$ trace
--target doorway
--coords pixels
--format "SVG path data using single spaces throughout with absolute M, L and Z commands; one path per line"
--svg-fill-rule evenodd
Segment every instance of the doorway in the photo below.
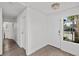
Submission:
M 16 39 L 16 33 L 15 35 L 16 32 L 15 31 L 16 29 L 14 25 L 16 24 L 13 22 L 3 22 L 3 29 L 4 35 L 4 39 Z
M 7 22 L 3 21 L 3 32 L 4 36 L 3 45 L 3 49 L 5 51 L 3 52 L 8 51 L 11 49 L 12 49 L 11 43 L 12 45 L 15 41 L 16 43 L 16 34 L 15 30 L 16 32 L 15 22 Z

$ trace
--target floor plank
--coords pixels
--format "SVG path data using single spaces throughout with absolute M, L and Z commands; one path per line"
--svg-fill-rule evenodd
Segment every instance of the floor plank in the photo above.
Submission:
M 74 56 L 71 54 L 63 51 L 58 48 L 48 45 L 42 48 L 30 55 L 31 56 Z
M 3 50 L 4 48 L 3 56 L 26 56 L 26 51 L 22 48 L 20 48 L 14 40 L 10 39 L 4 39 Z
M 3 56 L 26 56 L 25 50 L 24 49 L 19 47 L 15 41 L 11 39 L 5 39 L 4 42 L 4 51 Z M 42 48 L 30 55 L 31 56 L 74 56 L 71 54 L 63 51 L 58 48 L 48 45 Z

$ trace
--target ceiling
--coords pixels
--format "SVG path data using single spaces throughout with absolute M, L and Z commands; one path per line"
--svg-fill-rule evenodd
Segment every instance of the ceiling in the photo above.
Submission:
M 55 2 L 0 2 L 0 8 L 4 9 L 3 10 L 3 17 L 6 18 L 15 18 L 23 11 L 26 6 L 27 6 L 40 11 L 43 13 L 47 14 L 51 14 L 59 12 L 64 10 L 70 8 L 74 7 L 79 6 L 79 3 L 77 2 L 59 2 L 60 4 L 60 8 L 57 10 L 53 10 L 55 9 L 51 8 L 51 5 Z
M 66 9 L 74 7 L 79 6 L 79 2 L 59 2 L 60 4 L 60 8 L 58 10 L 54 10 L 51 6 L 51 5 L 56 2 L 35 2 L 31 3 L 33 2 L 27 4 L 29 4 L 29 8 L 30 7 L 38 9 L 43 12 L 47 14 L 50 14 L 62 11 Z M 26 3 L 25 2 L 25 4 L 26 4 Z
M 2 8 L 3 17 L 6 18 L 16 18 L 16 16 L 18 16 L 20 12 L 24 9 L 24 6 L 21 4 L 17 2 L 0 2 L 0 8 Z

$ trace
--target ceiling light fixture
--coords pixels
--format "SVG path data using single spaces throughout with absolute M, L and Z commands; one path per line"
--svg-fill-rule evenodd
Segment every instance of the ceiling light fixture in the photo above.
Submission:
M 56 10 L 60 8 L 60 4 L 58 3 L 54 3 L 50 6 L 55 10 Z

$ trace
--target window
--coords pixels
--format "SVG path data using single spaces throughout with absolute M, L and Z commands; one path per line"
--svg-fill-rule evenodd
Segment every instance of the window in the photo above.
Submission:
M 72 42 L 79 43 L 79 15 L 73 15 L 75 16 L 70 16 L 63 18 L 63 30 L 64 28 L 63 33 L 63 40 Z

